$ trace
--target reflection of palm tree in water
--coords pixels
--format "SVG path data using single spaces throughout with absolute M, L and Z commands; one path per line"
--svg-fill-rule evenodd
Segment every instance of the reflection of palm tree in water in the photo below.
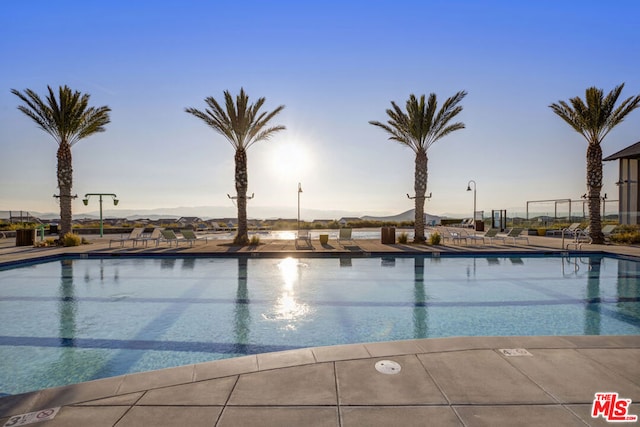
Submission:
M 73 268 L 73 260 L 61 260 L 61 267 L 60 299 L 58 304 L 59 322 L 59 335 L 62 347 L 73 347 L 76 333 L 76 318 L 77 306 L 74 295 Z
M 244 257 L 238 257 L 238 283 L 235 304 L 234 331 L 235 335 L 235 353 L 242 354 L 247 354 L 247 345 L 249 341 L 250 325 L 251 320 L 249 306 L 249 298 L 247 285 L 248 277 L 248 259 Z
M 414 307 L 413 311 L 414 333 L 414 338 L 426 338 L 428 335 L 427 319 L 426 300 L 426 296 L 424 284 L 424 257 L 419 256 L 414 258 Z
M 600 274 L 602 256 L 589 256 L 589 267 L 587 283 L 587 304 L 585 308 L 585 316 L 584 335 L 600 335 L 601 327 Z

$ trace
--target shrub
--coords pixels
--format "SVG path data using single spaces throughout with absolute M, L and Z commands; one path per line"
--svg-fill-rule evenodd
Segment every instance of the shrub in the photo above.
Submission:
M 81 237 L 76 234 L 69 232 L 63 236 L 63 246 L 67 247 L 70 246 L 79 246 L 82 242 L 82 241 Z
M 252 235 L 249 244 L 253 246 L 256 246 L 260 244 L 260 237 L 257 235 Z
M 437 232 L 435 232 L 431 234 L 429 238 L 429 243 L 432 245 L 439 245 L 441 242 L 441 235 Z
M 636 244 L 640 243 L 640 228 L 636 225 L 621 225 L 616 228 L 616 232 L 609 237 L 612 242 L 624 244 Z
M 398 239 L 398 243 L 405 244 L 408 242 L 408 234 L 405 232 L 403 232 L 399 234 Z

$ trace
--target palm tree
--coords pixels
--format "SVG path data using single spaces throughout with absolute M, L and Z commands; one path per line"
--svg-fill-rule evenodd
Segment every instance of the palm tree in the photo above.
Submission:
M 437 104 L 436 95 L 432 92 L 425 104 L 425 94 L 418 99 L 412 93 L 406 103 L 406 113 L 392 101 L 392 109 L 387 109 L 386 112 L 390 119 L 384 124 L 377 121 L 368 121 L 372 125 L 380 127 L 390 135 L 389 139 L 408 147 L 416 153 L 414 178 L 415 200 L 415 242 L 420 243 L 425 242 L 424 206 L 427 183 L 428 160 L 427 153 L 428 148 L 439 139 L 457 130 L 465 128 L 464 123 L 458 122 L 450 124 L 451 120 L 461 112 L 463 107 L 457 104 L 466 96 L 467 91 L 460 91 L 453 96 L 447 99 L 439 111 Z
M 586 155 L 587 169 L 587 195 L 589 203 L 590 235 L 594 243 L 604 243 L 604 237 L 601 230 L 602 228 L 600 210 L 602 179 L 602 152 L 601 143 L 607 134 L 616 126 L 621 123 L 628 114 L 640 105 L 640 96 L 629 97 L 616 108 L 615 104 L 625 84 L 622 83 L 605 96 L 602 89 L 594 87 L 586 88 L 585 101 L 578 97 L 570 98 L 570 105 L 564 101 L 559 101 L 549 106 L 554 112 L 587 140 L 588 146 Z
M 185 111 L 203 120 L 206 124 L 225 137 L 235 149 L 235 185 L 237 194 L 238 226 L 237 234 L 233 244 L 242 245 L 248 244 L 247 221 L 247 193 L 248 183 L 247 160 L 247 149 L 256 142 L 269 139 L 275 133 L 286 128 L 281 125 L 267 127 L 268 123 L 285 108 L 283 104 L 271 112 L 259 112 L 265 101 L 265 97 L 260 98 L 253 104 L 249 104 L 249 98 L 242 87 L 235 100 L 235 104 L 232 96 L 228 91 L 224 91 L 225 103 L 225 109 L 212 97 L 208 97 L 204 100 L 209 108 L 204 111 L 193 108 L 186 108 Z
M 80 140 L 96 133 L 105 131 L 104 126 L 110 122 L 109 112 L 112 110 L 107 106 L 97 107 L 88 107 L 90 95 L 73 91 L 67 85 L 59 87 L 58 99 L 56 99 L 53 89 L 48 85 L 49 94 L 44 102 L 32 89 L 26 89 L 23 93 L 14 89 L 10 91 L 25 103 L 17 108 L 33 120 L 40 128 L 53 137 L 58 144 L 57 157 L 57 176 L 59 191 L 60 217 L 60 234 L 64 235 L 72 230 L 72 222 L 71 193 L 73 181 L 73 176 L 71 147 Z

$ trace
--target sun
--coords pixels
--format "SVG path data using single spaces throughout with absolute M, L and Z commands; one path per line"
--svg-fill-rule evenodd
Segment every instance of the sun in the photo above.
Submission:
M 310 165 L 310 162 L 308 150 L 301 144 L 295 144 L 290 141 L 272 145 L 273 150 L 271 156 L 271 168 L 274 174 L 282 180 L 301 179 L 302 175 L 307 172 Z

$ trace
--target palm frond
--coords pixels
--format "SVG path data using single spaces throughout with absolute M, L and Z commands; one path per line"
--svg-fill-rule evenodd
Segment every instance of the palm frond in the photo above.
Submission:
M 212 96 L 204 99 L 209 108 L 203 112 L 195 108 L 186 108 L 185 111 L 204 121 L 210 127 L 225 137 L 236 150 L 243 149 L 245 150 L 258 141 L 269 139 L 275 133 L 286 128 L 280 125 L 264 129 L 271 120 L 284 109 L 284 104 L 270 112 L 260 111 L 266 101 L 264 97 L 260 98 L 253 104 L 249 104 L 249 98 L 242 87 L 239 94 L 234 98 L 229 91 L 224 91 L 224 109 Z
M 458 103 L 467 95 L 466 91 L 460 91 L 452 97 L 448 98 L 439 111 L 436 94 L 431 93 L 427 100 L 424 94 L 419 98 L 411 94 L 406 103 L 406 113 L 392 101 L 392 108 L 385 110 L 389 118 L 386 124 L 376 121 L 368 121 L 373 125 L 379 127 L 389 134 L 389 139 L 394 140 L 410 148 L 415 152 L 426 151 L 433 143 L 456 130 L 462 129 L 466 126 L 461 122 L 449 124 L 463 109 Z
M 625 99 L 617 108 L 615 105 L 624 87 L 624 82 L 614 88 L 604 97 L 604 90 L 594 87 L 590 87 L 585 90 L 585 97 L 583 101 L 580 97 L 569 98 L 570 105 L 564 101 L 559 101 L 549 106 L 556 114 L 586 139 L 589 144 L 600 144 L 611 130 L 623 121 L 626 116 L 640 105 L 640 95 Z
M 110 108 L 106 106 L 97 108 L 88 106 L 90 95 L 81 93 L 77 91 L 73 92 L 68 86 L 60 86 L 57 99 L 53 89 L 48 85 L 48 94 L 45 102 L 32 89 L 27 89 L 22 93 L 14 89 L 10 90 L 14 95 L 18 96 L 25 105 L 21 105 L 17 108 L 30 118 L 43 130 L 52 136 L 58 144 L 64 142 L 71 145 L 91 135 L 105 130 L 104 126 L 110 122 L 109 114 Z

